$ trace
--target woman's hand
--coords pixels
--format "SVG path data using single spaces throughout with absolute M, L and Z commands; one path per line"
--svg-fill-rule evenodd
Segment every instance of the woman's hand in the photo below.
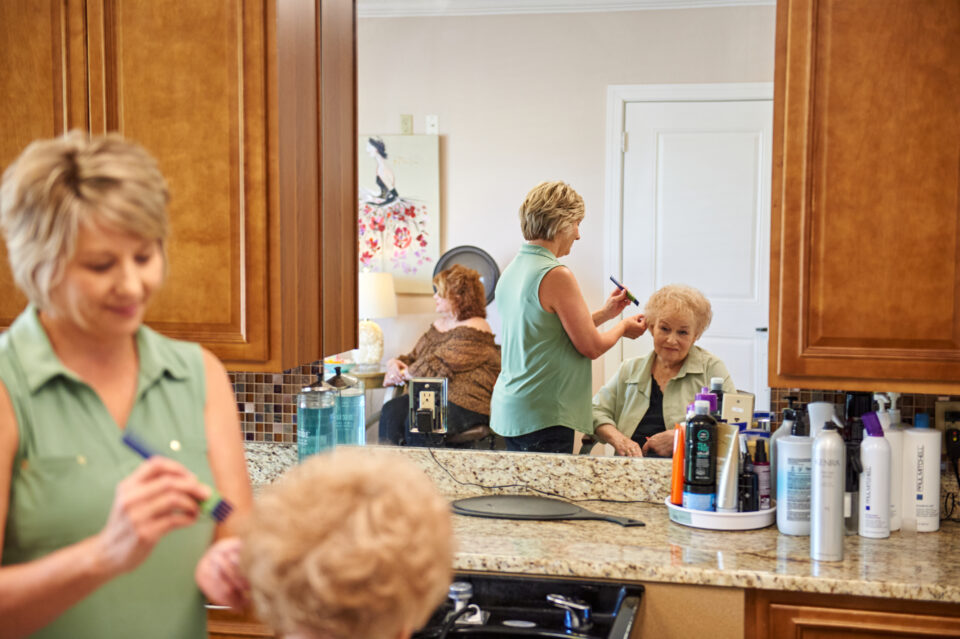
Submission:
M 106 525 L 96 537 L 96 546 L 101 560 L 108 571 L 118 574 L 132 570 L 145 560 L 161 537 L 175 529 L 194 524 L 199 511 L 198 503 L 209 497 L 210 489 L 199 482 L 193 474 L 182 465 L 170 459 L 157 456 L 146 460 L 130 475 L 117 485 L 113 504 Z
M 613 446 L 616 455 L 621 456 L 642 457 L 643 455 L 640 445 L 620 432 L 613 424 L 602 424 L 596 428 L 595 435 L 604 442 Z
M 593 314 L 593 319 L 596 326 L 599 326 L 605 322 L 616 317 L 631 303 L 627 296 L 626 290 L 622 289 L 617 289 L 610 294 L 599 311 Z
M 394 358 L 387 361 L 387 370 L 384 377 L 384 386 L 393 386 L 402 385 L 411 378 L 408 366 L 400 360 Z
M 245 608 L 249 603 L 249 584 L 240 569 L 240 554 L 243 542 L 237 537 L 229 537 L 216 542 L 208 549 L 199 562 L 195 571 L 195 582 L 211 603 L 238 609 Z
M 672 428 L 655 434 L 648 438 L 642 449 L 645 454 L 651 451 L 662 457 L 671 457 L 673 453 L 674 432 Z
M 635 339 L 640 336 L 646 331 L 647 327 L 644 315 L 638 313 L 638 315 L 621 320 L 621 324 L 624 329 L 624 336 L 631 339 Z

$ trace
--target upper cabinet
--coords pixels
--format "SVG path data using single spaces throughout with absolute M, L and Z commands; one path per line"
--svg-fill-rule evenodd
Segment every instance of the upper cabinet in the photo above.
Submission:
M 945 0 L 778 0 L 774 124 L 770 345 L 770 385 L 776 387 L 831 388 L 960 394 L 960 1 Z
M 202 342 L 235 370 L 280 371 L 356 346 L 356 149 L 355 10 L 353 0 L 283 0 L 195 2 L 176 0 L 6 0 L 0 4 L 0 153 L 0 168 L 8 165 L 29 141 L 79 127 L 97 133 L 116 131 L 144 145 L 158 160 L 170 188 L 169 278 L 151 306 L 146 323 L 169 336 Z M 0 329 L 9 325 L 26 302 L 14 289 L 4 253 L 0 267 Z

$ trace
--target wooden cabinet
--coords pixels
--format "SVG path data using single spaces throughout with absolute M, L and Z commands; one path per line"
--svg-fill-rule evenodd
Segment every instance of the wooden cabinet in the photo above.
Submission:
M 774 591 L 748 591 L 746 601 L 745 639 L 760 639 L 790 637 L 798 639 L 838 639 L 852 637 L 860 639 L 931 638 L 960 637 L 960 605 L 929 602 Z
M 960 68 L 960 3 L 954 0 L 778 0 L 777 13 L 772 229 L 770 347 L 770 386 L 960 393 Z
M 0 5 L 0 165 L 6 167 L 29 141 L 79 127 L 97 133 L 116 130 L 144 145 L 158 160 L 170 186 L 169 278 L 151 308 L 146 322 L 167 335 L 202 342 L 234 369 L 280 371 L 356 346 L 356 151 L 355 10 L 353 0 L 286 0 L 186 2 L 179 0 L 8 0 Z M 14 291 L 4 252 L 0 269 L 0 328 L 5 328 L 21 310 L 26 300 Z
M 239 639 L 253 637 L 274 637 L 276 636 L 249 611 L 238 612 L 230 609 L 224 609 L 217 607 L 212 608 L 208 607 L 208 633 L 209 639 Z

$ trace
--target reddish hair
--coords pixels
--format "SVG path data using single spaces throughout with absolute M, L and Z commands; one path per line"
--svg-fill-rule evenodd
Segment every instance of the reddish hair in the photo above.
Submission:
M 477 271 L 461 265 L 455 265 L 438 273 L 433 279 L 433 283 L 439 296 L 450 300 L 454 306 L 456 319 L 460 321 L 475 317 L 486 318 L 486 296 L 484 286 Z

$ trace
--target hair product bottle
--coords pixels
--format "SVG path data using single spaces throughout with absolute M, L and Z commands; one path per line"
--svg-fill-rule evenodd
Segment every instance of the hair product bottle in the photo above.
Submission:
M 671 503 L 678 505 L 682 505 L 682 501 L 684 473 L 685 442 L 684 438 L 686 427 L 686 423 L 678 425 L 675 429 L 674 436 L 674 447 L 672 461 L 671 488 Z
M 839 561 L 843 559 L 844 525 L 844 502 L 846 446 L 835 425 L 829 421 L 824 423 L 821 430 L 814 440 L 812 448 L 811 465 L 811 535 L 810 548 L 811 558 L 818 561 Z
M 723 390 L 723 377 L 710 377 L 710 392 L 714 394 L 717 398 L 717 402 L 716 411 L 718 415 L 722 413 L 724 391 Z
M 887 393 L 892 408 L 887 411 L 890 427 L 884 427 L 884 437 L 889 443 L 891 451 L 890 479 L 891 485 L 890 495 L 891 499 L 890 522 L 890 531 L 896 531 L 901 529 L 901 521 L 903 510 L 902 492 L 903 476 L 903 461 L 904 429 L 901 423 L 901 412 L 896 405 L 900 394 L 892 392 Z
M 939 530 L 940 469 L 941 441 L 941 432 L 929 427 L 929 414 L 919 412 L 915 417 L 915 427 L 904 430 L 902 501 L 903 505 L 902 524 L 903 529 L 930 532 Z
M 753 512 L 759 510 L 758 483 L 758 478 L 754 470 L 745 435 L 741 432 L 738 436 L 741 462 L 738 483 L 738 512 Z
M 890 502 L 891 480 L 890 472 L 891 462 L 891 454 L 889 442 L 884 438 L 881 423 L 876 413 L 864 413 L 861 418 L 867 435 L 862 442 L 860 448 L 862 471 L 860 475 L 860 494 L 859 535 L 863 537 L 876 538 L 885 538 L 890 536 Z
M 766 452 L 766 445 L 763 439 L 757 439 L 754 457 L 754 471 L 757 475 L 758 479 L 758 498 L 760 510 L 767 510 L 771 508 L 771 473 L 770 464 Z
M 792 433 L 780 439 L 777 444 L 777 472 L 779 476 L 777 483 L 777 526 L 781 533 L 791 535 L 810 535 L 811 465 L 813 439 L 806 436 L 802 421 L 798 420 L 792 426 Z
M 797 418 L 794 403 L 798 397 L 792 396 L 785 397 L 789 406 L 783 410 L 783 415 L 781 426 L 771 434 L 770 441 L 770 453 L 769 457 L 770 463 L 771 494 L 779 499 L 777 491 L 777 466 L 778 462 L 777 451 L 777 445 L 779 440 L 783 437 L 791 435 L 793 430 L 793 426 Z
M 717 440 L 716 420 L 709 414 L 711 406 L 707 400 L 695 400 L 696 414 L 688 421 L 685 446 L 683 507 L 698 510 L 715 510 L 715 487 Z

